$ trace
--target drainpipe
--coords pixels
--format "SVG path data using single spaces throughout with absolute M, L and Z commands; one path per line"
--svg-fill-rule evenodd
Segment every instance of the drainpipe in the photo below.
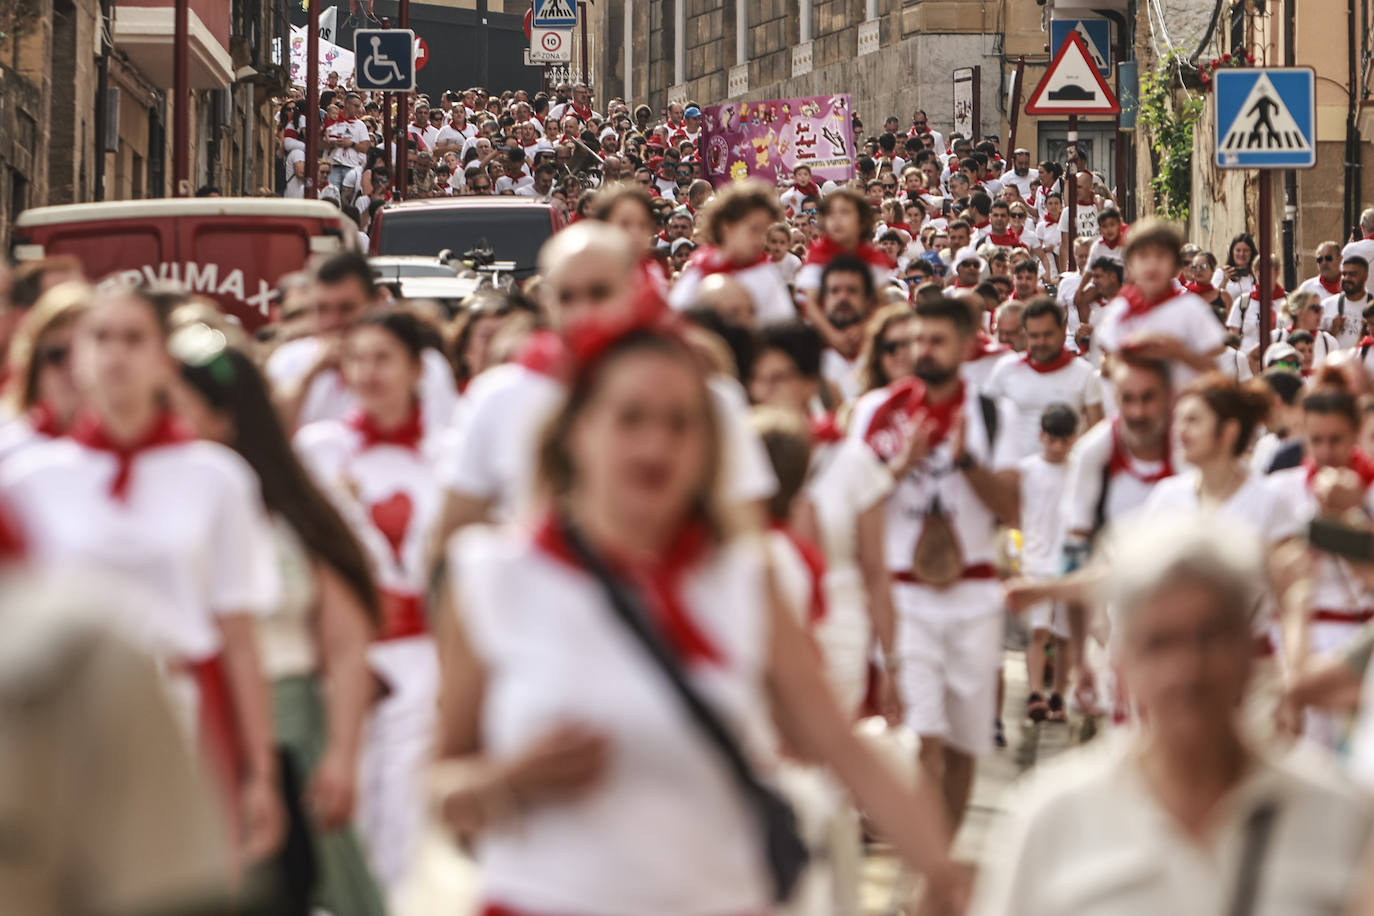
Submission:
M 1297 284 L 1296 217 L 1298 213 L 1297 196 L 1297 171 L 1290 169 L 1283 172 L 1285 205 L 1282 229 L 1283 285 L 1287 289 L 1295 289 Z M 1295 62 L 1295 9 L 1297 0 L 1285 0 L 1283 14 L 1284 65 L 1291 68 Z
M 1345 152 L 1345 182 L 1344 231 L 1348 231 L 1357 222 L 1360 197 L 1359 182 L 1360 163 L 1359 138 L 1356 123 L 1356 100 L 1358 75 L 1355 31 L 1352 27 L 1348 34 L 1347 48 L 1348 54 L 1348 97 Z M 1356 0 L 1347 0 L 1348 22 L 1353 24 L 1356 20 Z
M 101 0 L 99 25 L 100 35 L 96 101 L 94 116 L 95 148 L 93 183 L 93 200 L 102 202 L 105 198 L 106 155 L 105 138 L 108 127 L 108 102 L 110 45 L 109 38 L 113 26 L 111 20 L 111 0 Z

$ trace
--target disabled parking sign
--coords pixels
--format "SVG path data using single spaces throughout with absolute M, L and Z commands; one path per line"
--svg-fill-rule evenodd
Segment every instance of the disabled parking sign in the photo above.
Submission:
M 374 29 L 355 31 L 355 72 L 357 88 L 362 90 L 399 91 L 413 91 L 415 87 L 415 33 L 408 29 Z
M 1309 68 L 1220 68 L 1214 73 L 1216 102 L 1216 163 L 1219 168 L 1310 168 L 1316 165 L 1314 74 Z

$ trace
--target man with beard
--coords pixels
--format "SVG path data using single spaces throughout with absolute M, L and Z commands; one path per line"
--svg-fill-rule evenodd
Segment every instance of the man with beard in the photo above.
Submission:
M 1323 324 L 1337 339 L 1342 348 L 1352 347 L 1360 342 L 1364 328 L 1361 320 L 1364 310 L 1370 306 L 1370 297 L 1367 291 L 1369 268 L 1367 260 L 1359 255 L 1349 255 L 1344 258 L 1340 268 L 1341 292 L 1333 296 L 1325 297 L 1322 303 L 1324 314 Z
M 821 279 L 821 310 L 833 329 L 850 340 L 855 357 L 851 360 L 833 348 L 827 349 L 822 360 L 822 375 L 838 388 L 847 401 L 856 398 L 863 392 L 860 376 L 863 363 L 861 348 L 865 325 L 876 304 L 876 289 L 871 271 L 863 260 L 854 255 L 842 254 L 833 258 L 823 271 Z
M 895 383 L 859 433 L 892 473 L 896 485 L 885 501 L 880 537 L 858 536 L 861 568 L 887 570 L 897 619 L 896 651 L 884 659 L 884 668 L 905 709 L 905 723 L 921 737 L 920 761 L 928 777 L 940 784 L 956 832 L 969 798 L 976 758 L 992 749 L 1003 626 L 1001 593 L 995 563 L 998 520 L 1015 523 L 1019 498 L 1014 471 L 1016 460 L 1007 420 L 994 402 L 960 380 L 960 366 L 976 333 L 972 314 L 962 302 L 943 298 L 920 301 L 915 308 L 913 347 L 915 377 Z
M 1005 401 L 1014 411 L 1013 425 L 1007 434 L 1014 440 L 1018 459 L 1035 454 L 1040 450 L 1041 419 L 1046 408 L 1055 403 L 1068 404 L 1078 414 L 1078 429 L 1088 429 L 1103 417 L 1103 396 L 1099 378 L 1090 363 L 1076 356 L 1066 348 L 1066 321 L 1063 311 L 1047 296 L 1036 296 L 1027 302 L 1020 321 L 1027 343 L 1027 352 L 1017 357 L 1003 359 L 994 370 L 988 383 L 987 394 Z
M 1029 201 L 1038 176 L 1031 174 L 1030 165 L 1030 154 L 1028 150 L 1019 148 L 1013 152 L 1013 167 L 1011 171 L 1003 174 L 1001 179 L 1004 185 L 1014 185 L 1020 193 L 1021 200 Z

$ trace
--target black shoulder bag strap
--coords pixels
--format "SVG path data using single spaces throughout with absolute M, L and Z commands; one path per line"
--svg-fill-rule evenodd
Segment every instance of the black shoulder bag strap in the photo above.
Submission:
M 1095 506 L 1093 524 L 1090 540 L 1095 540 L 1098 534 L 1106 524 L 1106 508 L 1112 477 L 1112 467 L 1110 460 L 1103 466 L 1101 474 L 1100 489 Z
M 998 406 L 995 400 L 985 395 L 980 394 L 979 398 L 982 415 L 988 440 L 989 452 L 990 459 L 996 442 L 999 420 Z
M 1277 801 L 1268 801 L 1256 808 L 1247 819 L 1243 850 L 1230 905 L 1224 916 L 1252 916 L 1258 896 L 1264 862 L 1267 856 L 1275 821 L 1279 812 Z
M 809 852 L 800 835 L 795 814 L 787 800 L 757 777 L 729 728 L 687 680 L 675 657 L 650 627 L 637 595 L 613 577 L 567 518 L 560 518 L 561 531 L 574 556 L 603 588 L 616 617 L 635 638 L 668 681 L 695 724 L 719 754 L 737 785 L 755 812 L 764 835 L 765 855 L 773 885 L 774 900 L 782 904 L 790 898 L 809 860 Z

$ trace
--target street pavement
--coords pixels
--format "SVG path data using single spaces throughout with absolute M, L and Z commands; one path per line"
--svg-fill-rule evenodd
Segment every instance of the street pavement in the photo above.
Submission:
M 976 865 L 1002 811 L 1006 790 L 1037 761 L 1044 761 L 1076 745 L 1082 728 L 1082 718 L 1071 714 L 1069 724 L 1032 724 L 1022 715 L 1028 691 L 1024 655 L 1021 651 L 1006 652 L 1004 666 L 1005 697 L 1003 721 L 1008 745 L 980 760 L 968 812 L 955 843 L 955 860 L 972 866 Z M 877 844 L 869 847 L 865 860 L 862 905 L 864 916 L 903 916 L 914 913 L 919 896 L 919 880 L 899 875 L 898 862 L 887 847 Z

